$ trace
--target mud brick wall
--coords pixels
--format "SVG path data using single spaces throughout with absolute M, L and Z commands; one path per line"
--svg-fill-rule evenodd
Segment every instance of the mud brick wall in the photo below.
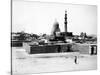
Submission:
M 17 41 L 12 41 L 11 43 L 11 47 L 22 47 L 23 46 L 23 42 Z
M 81 55 L 82 54 L 89 54 L 89 49 L 90 51 L 89 45 L 85 44 L 75 44 L 77 45 L 73 45 L 73 50 L 75 51 L 79 51 Z
M 58 49 L 58 46 L 56 45 L 49 45 L 45 46 L 31 46 L 30 49 L 30 54 L 34 54 L 45 53 L 57 53 Z

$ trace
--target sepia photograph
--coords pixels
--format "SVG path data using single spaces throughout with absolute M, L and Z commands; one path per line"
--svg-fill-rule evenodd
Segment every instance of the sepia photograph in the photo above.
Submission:
M 11 9 L 12 14 L 11 15 L 12 19 L 11 32 L 11 69 L 12 75 L 29 75 L 39 73 L 43 73 L 60 72 L 79 71 L 96 70 L 97 68 L 97 6 L 95 5 L 75 4 L 59 3 L 53 2 L 44 2 L 25 0 L 12 0 L 12 11 Z

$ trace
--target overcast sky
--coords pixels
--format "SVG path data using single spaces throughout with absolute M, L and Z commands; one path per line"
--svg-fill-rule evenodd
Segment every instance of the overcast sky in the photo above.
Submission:
M 48 3 L 38 2 L 34 2 L 26 0 L 25 1 L 23 0 L 13 0 L 12 15 L 12 31 L 15 32 L 24 31 L 30 33 L 38 34 L 43 33 L 50 34 L 54 23 L 55 21 L 55 19 L 59 22 L 60 28 L 63 33 L 64 29 L 64 20 L 65 10 L 67 10 L 68 22 L 68 30 L 69 32 L 73 32 L 75 34 L 80 34 L 80 32 L 86 32 L 88 34 L 96 34 L 97 32 L 97 7 L 93 5 L 78 5 L 74 4 L 76 5 L 61 3 L 62 4 L 58 3 Z

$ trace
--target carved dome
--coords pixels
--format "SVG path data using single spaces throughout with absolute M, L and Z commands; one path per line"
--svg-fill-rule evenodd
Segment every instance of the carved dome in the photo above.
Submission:
M 52 33 L 53 35 L 57 32 L 60 32 L 59 24 L 56 20 L 53 25 Z

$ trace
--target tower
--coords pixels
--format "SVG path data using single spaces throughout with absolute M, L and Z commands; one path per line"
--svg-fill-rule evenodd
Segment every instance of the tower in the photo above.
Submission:
M 67 11 L 65 11 L 65 19 L 64 17 L 65 21 L 64 23 L 65 25 L 65 32 L 67 32 Z

